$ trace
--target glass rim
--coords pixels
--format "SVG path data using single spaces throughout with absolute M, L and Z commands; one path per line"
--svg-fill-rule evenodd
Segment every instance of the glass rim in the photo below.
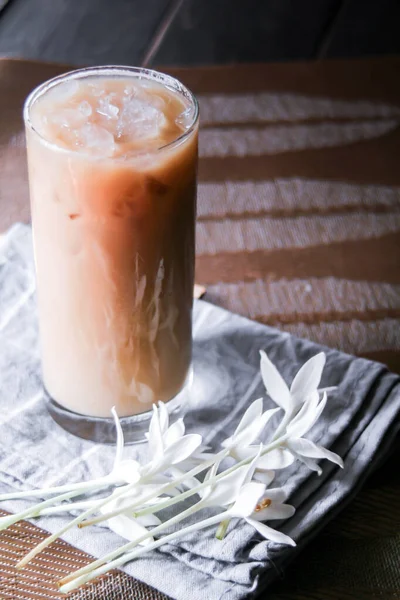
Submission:
M 174 77 L 165 73 L 150 69 L 139 67 L 119 65 L 96 66 L 86 67 L 66 72 L 45 81 L 33 89 L 26 98 L 23 108 L 23 118 L 25 126 L 35 133 L 46 146 L 52 149 L 70 154 L 79 154 L 72 149 L 61 146 L 49 140 L 36 129 L 32 123 L 30 111 L 32 107 L 39 98 L 43 96 L 50 90 L 64 81 L 82 79 L 89 76 L 116 75 L 125 75 L 139 79 L 145 79 L 157 82 L 165 86 L 174 92 L 186 97 L 194 108 L 194 113 L 192 121 L 186 130 L 175 139 L 161 146 L 145 152 L 139 152 L 124 160 L 125 162 L 146 154 L 153 154 L 178 145 L 191 135 L 199 120 L 199 105 L 196 97 L 191 90 Z M 81 153 L 79 155 L 94 160 L 123 160 L 117 157 L 102 157 Z

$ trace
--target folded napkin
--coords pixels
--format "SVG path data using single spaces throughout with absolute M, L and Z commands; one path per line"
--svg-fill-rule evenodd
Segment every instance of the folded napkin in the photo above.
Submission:
M 343 471 L 327 461 L 320 462 L 324 473 L 319 477 L 299 463 L 282 472 L 278 471 L 274 486 L 283 485 L 289 495 L 289 502 L 297 508 L 295 515 L 277 526 L 297 541 L 296 549 L 263 540 L 250 525 L 233 520 L 223 541 L 215 540 L 215 529 L 207 530 L 163 547 L 127 565 L 125 571 L 178 600 L 235 600 L 253 595 L 269 584 L 319 530 L 353 497 L 368 475 L 386 456 L 399 428 L 400 400 L 399 377 L 389 373 L 385 366 L 324 348 L 328 358 L 321 386 L 340 386 L 329 398 L 323 415 L 307 437 L 343 456 L 345 467 Z M 109 471 L 113 461 L 113 448 L 78 439 L 61 429 L 47 414 L 41 382 L 35 300 L 34 270 L 30 227 L 17 224 L 5 235 L 0 249 L 0 492 L 97 477 Z M 211 446 L 232 433 L 240 417 L 251 400 L 265 394 L 259 372 L 259 349 L 264 349 L 289 383 L 301 364 L 321 350 L 320 346 L 248 320 L 199 300 L 194 307 L 194 383 L 185 419 L 188 431 L 202 433 L 205 442 Z M 97 557 L 115 548 L 123 541 L 106 527 L 92 527 L 81 530 L 72 529 L 63 539 Z M 39 518 L 36 522 L 39 526 L 52 532 L 60 528 L 69 516 Z M 11 501 L 0 506 L 13 512 L 28 506 L 29 502 Z M 130 447 L 126 451 L 132 458 L 140 455 L 140 447 Z M 265 407 L 274 405 L 265 397 Z

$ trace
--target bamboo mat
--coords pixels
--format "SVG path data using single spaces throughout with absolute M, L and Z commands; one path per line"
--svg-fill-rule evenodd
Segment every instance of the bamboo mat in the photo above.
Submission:
M 168 70 L 190 86 L 200 99 L 201 119 L 196 281 L 207 288 L 205 299 L 252 318 L 342 350 L 384 362 L 400 373 L 400 172 L 398 161 L 400 146 L 400 59 L 389 58 L 380 60 L 338 61 L 311 64 L 247 65 L 229 67 Z M 318 598 L 357 600 L 400 597 L 400 478 L 396 453 L 346 511 L 337 518 L 297 560 L 286 576 L 264 595 L 272 600 L 310 600 Z M 29 220 L 24 144 L 20 115 L 23 99 L 36 84 L 62 71 L 66 67 L 0 59 L 0 232 L 17 220 Z M 45 535 L 35 526 L 23 523 L 0 535 L 0 600 L 58 598 L 55 583 L 59 576 L 88 561 L 90 557 L 61 541 L 53 545 L 27 569 L 18 573 L 13 568 L 14 561 Z M 74 599 L 94 600 L 119 598 L 158 599 L 166 597 L 118 571 L 70 596 Z

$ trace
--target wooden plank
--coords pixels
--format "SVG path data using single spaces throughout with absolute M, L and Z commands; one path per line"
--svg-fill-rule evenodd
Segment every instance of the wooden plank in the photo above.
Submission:
M 320 39 L 327 24 L 336 12 L 340 3 L 336 0 L 327 0 L 323 2 L 287 0 L 247 0 L 216 0 L 212 3 L 196 0 L 186 0 L 166 34 L 163 41 L 153 59 L 154 63 L 169 65 L 190 65 L 252 61 L 262 61 L 309 58 L 314 56 Z
M 237 64 L 221 66 L 201 67 L 168 68 L 168 72 L 182 81 L 197 94 L 253 94 L 267 91 L 344 100 L 371 100 L 398 105 L 400 101 L 400 56 L 371 59 L 336 60 L 282 63 L 248 64 Z M 158 62 L 158 69 L 163 70 L 162 63 Z
M 139 64 L 161 19 L 169 0 L 115 0 L 111 3 L 107 0 L 89 0 L 70 2 L 63 0 L 12 0 L 0 18 L 0 54 L 11 56 L 62 62 L 81 65 L 106 64 Z

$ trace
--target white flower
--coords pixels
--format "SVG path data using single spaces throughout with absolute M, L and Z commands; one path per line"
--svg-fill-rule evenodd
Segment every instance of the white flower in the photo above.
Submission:
M 240 518 L 244 518 L 246 519 L 252 515 L 260 498 L 265 492 L 265 487 L 262 483 L 254 482 L 248 482 L 242 486 L 234 504 L 225 512 L 224 517 L 231 518 L 235 517 Z
M 259 498 L 254 510 L 251 515 L 244 519 L 251 525 L 265 538 L 277 543 L 281 543 L 296 546 L 295 542 L 288 536 L 266 525 L 264 521 L 290 518 L 296 512 L 293 506 L 283 503 L 286 498 L 284 491 L 280 488 L 270 489 L 264 491 L 265 496 Z
M 273 415 L 280 410 L 280 408 L 272 409 L 263 412 L 263 405 L 262 398 L 259 398 L 252 403 L 245 412 L 242 417 L 232 436 L 224 440 L 221 445 L 225 448 L 229 450 L 232 455 L 242 448 L 246 448 L 257 439 Z
M 226 511 L 225 517 L 230 518 L 235 517 L 242 518 L 253 527 L 265 538 L 275 542 L 295 546 L 295 542 L 288 536 L 264 524 L 260 521 L 279 519 L 285 519 L 291 517 L 295 511 L 294 507 L 282 503 L 285 498 L 284 490 L 276 489 L 266 490 L 263 484 L 255 482 L 248 482 L 243 485 L 235 503 L 231 508 Z
M 304 463 L 307 467 L 321 475 L 322 471 L 315 459 L 326 459 L 334 463 L 343 468 L 343 460 L 336 454 L 323 447 L 318 445 L 311 441 L 302 437 L 311 429 L 320 416 L 326 405 L 327 399 L 326 391 L 320 401 L 319 397 L 319 393 L 315 390 L 303 404 L 295 417 L 288 422 L 286 439 L 279 447 L 274 449 L 260 457 L 257 462 L 257 469 L 261 472 L 270 472 L 273 470 L 283 469 L 289 466 L 297 459 Z M 240 460 L 248 458 L 252 458 L 258 453 L 258 446 L 253 445 L 246 448 L 238 448 L 236 451 L 236 457 Z
M 291 422 L 288 426 L 287 431 L 289 436 L 285 445 L 289 449 L 293 456 L 303 462 L 307 467 L 321 475 L 322 471 L 321 467 L 316 463 L 315 459 L 320 459 L 324 458 L 336 464 L 342 468 L 344 467 L 343 460 L 336 454 L 323 447 L 318 445 L 311 441 L 302 437 L 309 431 L 318 419 L 326 405 L 327 399 L 326 391 L 320 401 L 318 395 L 315 391 L 314 394 L 305 402 L 295 418 Z
M 148 531 L 147 526 L 158 526 L 161 522 L 157 515 L 151 514 L 136 518 L 133 517 L 132 510 L 128 507 L 132 502 L 132 495 L 130 495 L 114 498 L 106 505 L 100 509 L 101 514 L 105 514 L 110 511 L 120 510 L 126 506 L 126 511 L 107 520 L 108 527 L 120 536 L 128 540 L 133 540 L 138 538 Z M 154 541 L 151 536 L 141 543 L 148 544 Z
M 234 504 L 241 492 L 242 488 L 249 478 L 249 471 L 253 470 L 251 465 L 244 465 L 231 472 L 231 473 L 212 483 L 199 493 L 202 499 L 203 506 L 229 506 Z M 214 476 L 215 472 L 209 471 L 206 476 L 209 480 Z
M 259 458 L 257 462 L 257 471 L 262 472 L 268 472 L 272 475 L 273 471 L 283 469 L 291 465 L 295 460 L 291 452 L 285 447 L 281 446 L 270 451 Z M 235 449 L 235 458 L 240 461 L 246 459 L 251 459 L 255 457 L 260 446 L 252 445 L 247 448 L 243 447 Z
M 304 438 L 319 418 L 327 402 L 327 391 L 333 388 L 318 389 L 326 356 L 322 353 L 313 357 L 300 369 L 289 387 L 265 353 L 261 351 L 261 373 L 267 392 L 279 408 L 263 411 L 262 399 L 255 400 L 244 413 L 233 434 L 222 442 L 222 447 L 215 455 L 203 447 L 201 435 L 186 434 L 182 418 L 170 425 L 167 407 L 162 403 L 154 407 L 147 437 L 149 459 L 143 464 L 135 460 L 123 458 L 123 432 L 115 410 L 112 410 L 117 432 L 117 439 L 114 466 L 109 474 L 94 481 L 42 489 L 38 495 L 53 496 L 15 515 L 0 518 L 0 530 L 22 519 L 63 512 L 67 509 L 83 511 L 67 525 L 41 542 L 18 563 L 19 567 L 25 565 L 57 538 L 74 526 L 80 527 L 107 521 L 108 527 L 129 541 L 63 579 L 61 590 L 67 592 L 106 572 L 184 535 L 220 524 L 218 537 L 222 538 L 230 519 L 235 518 L 243 519 L 259 532 L 263 537 L 276 543 L 296 545 L 292 538 L 266 525 L 270 520 L 290 518 L 296 509 L 285 503 L 285 494 L 281 488 L 269 488 L 276 470 L 288 467 L 297 459 L 306 464 L 310 469 L 321 472 L 316 460 L 325 458 L 342 467 L 344 463 L 338 455 Z M 165 535 L 165 531 L 207 507 L 220 507 L 220 512 Z M 281 421 L 267 442 L 257 445 L 256 441 L 273 415 L 283 408 Z M 155 514 L 196 495 L 198 500 L 163 522 Z M 32 491 L 3 495 L 0 499 L 20 498 L 32 495 Z M 68 503 L 64 502 L 90 492 L 89 500 Z M 113 488 L 109 496 L 103 494 Z M 203 482 L 200 473 L 206 474 Z
M 167 409 L 164 403 L 160 402 L 158 407 L 153 404 L 153 415 L 151 420 L 147 437 L 150 457 L 150 462 L 142 468 L 142 473 L 147 476 L 154 473 L 164 471 L 173 465 L 176 465 L 188 459 L 200 446 L 202 442 L 202 437 L 198 434 L 189 434 L 185 435 L 185 427 L 182 419 L 179 419 L 169 427 L 169 417 Z
M 289 389 L 285 381 L 277 369 L 270 360 L 265 351 L 260 350 L 261 359 L 260 366 L 262 378 L 267 392 L 271 399 L 287 413 L 292 415 L 313 393 L 317 392 L 321 378 L 326 359 L 325 354 L 322 352 L 309 359 L 300 369 L 296 375 Z
M 133 459 L 123 460 L 124 440 L 124 435 L 115 407 L 112 407 L 111 412 L 113 417 L 116 430 L 117 439 L 116 440 L 116 448 L 113 468 L 109 476 L 109 477 L 118 481 L 121 483 L 134 483 L 139 481 L 141 477 L 141 466 L 139 462 Z

